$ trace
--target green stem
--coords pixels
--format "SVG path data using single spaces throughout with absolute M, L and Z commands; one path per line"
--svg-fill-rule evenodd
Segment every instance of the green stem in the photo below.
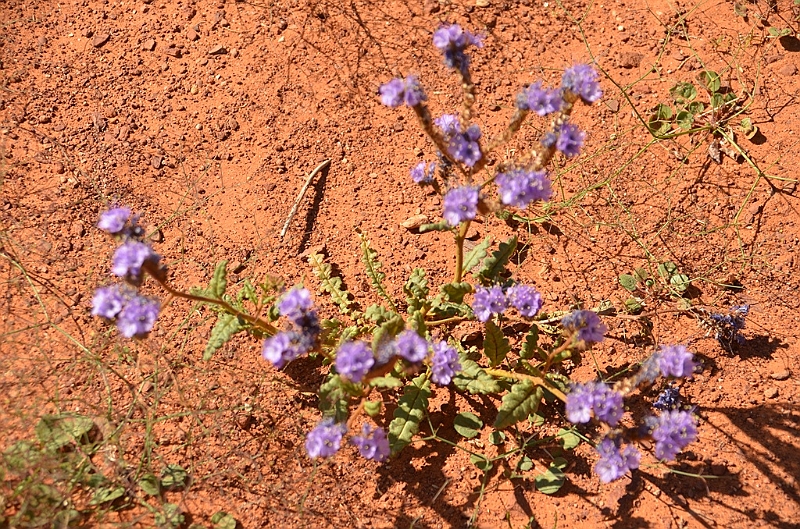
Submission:
M 428 327 L 444 325 L 451 323 L 457 323 L 463 321 L 465 317 L 459 316 L 455 316 L 447 318 L 440 320 L 430 321 L 426 321 L 425 324 Z
M 555 349 L 549 353 L 546 361 L 542 369 L 544 372 L 548 372 L 554 359 L 557 355 L 571 348 L 574 339 L 570 338 L 560 346 Z
M 489 368 L 484 370 L 488 375 L 497 377 L 523 381 L 524 380 L 528 380 L 539 386 L 543 387 L 557 398 L 562 401 L 566 402 L 566 395 L 552 383 L 546 379 L 542 373 L 532 366 L 527 367 L 536 374 L 534 375 L 528 375 L 521 373 L 511 372 L 500 369 Z
M 471 221 L 465 221 L 460 224 L 459 231 L 455 238 L 456 244 L 456 264 L 454 278 L 454 283 L 461 283 L 463 272 L 463 257 L 464 259 L 463 245 L 465 237 L 470 225 Z

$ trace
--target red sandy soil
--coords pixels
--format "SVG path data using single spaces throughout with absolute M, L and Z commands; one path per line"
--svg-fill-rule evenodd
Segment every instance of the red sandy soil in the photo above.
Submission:
M 137 469 L 179 464 L 190 471 L 191 485 L 154 499 L 130 487 L 131 508 L 98 508 L 85 525 L 153 526 L 154 518 L 140 503 L 177 503 L 190 522 L 210 527 L 213 512 L 228 511 L 244 527 L 466 527 L 539 527 L 800 527 L 798 371 L 798 159 L 800 42 L 794 37 L 768 38 L 767 26 L 799 28 L 792 1 L 743 3 L 747 18 L 735 15 L 733 2 L 640 0 L 435 2 L 331 1 L 3 1 L 0 5 L 0 212 L 3 288 L 0 370 L 0 422 L 4 447 L 33 436 L 32 428 L 41 414 L 70 411 L 92 416 L 103 432 L 116 432 L 96 463 L 118 480 Z M 200 358 L 215 314 L 178 300 L 165 305 L 150 339 L 132 342 L 89 314 L 93 289 L 108 282 L 113 243 L 93 225 L 107 206 L 121 203 L 142 214 L 178 288 L 207 284 L 217 260 L 230 259 L 234 280 L 280 276 L 289 284 L 317 285 L 304 254 L 321 246 L 363 306 L 378 301 L 360 264 L 358 229 L 368 234 L 384 265 L 390 294 L 403 300 L 402 285 L 413 267 L 426 266 L 433 286 L 449 277 L 454 261 L 450 234 L 409 232 L 400 223 L 419 213 L 436 222 L 441 214 L 441 199 L 410 182 L 408 169 L 435 154 L 409 109 L 385 109 L 376 96 L 378 86 L 397 74 L 419 74 L 436 115 L 459 108 L 458 88 L 431 44 L 431 33 L 441 22 L 456 22 L 485 36 L 485 48 L 471 52 L 478 95 L 476 120 L 490 137 L 504 129 L 518 88 L 539 78 L 556 85 L 565 66 L 594 59 L 602 71 L 603 100 L 592 107 L 578 106 L 574 121 L 590 133 L 583 154 L 575 160 L 557 159 L 553 174 L 556 195 L 545 223 L 505 222 L 491 215 L 474 224 L 469 238 L 519 236 L 523 248 L 510 267 L 516 279 L 537 285 L 550 312 L 608 300 L 618 308 L 627 296 L 616 276 L 671 260 L 694 281 L 692 304 L 718 311 L 743 302 L 751 305 L 743 344 L 726 350 L 669 297 L 645 299 L 653 325 L 646 333 L 639 321 L 607 316 L 608 338 L 570 374 L 578 381 L 617 371 L 647 356 L 658 343 L 686 343 L 700 356 L 704 369 L 682 388 L 699 415 L 699 440 L 669 466 L 646 454 L 639 472 L 606 486 L 590 473 L 597 456 L 586 443 L 570 455 L 566 485 L 552 497 L 536 491 L 532 478 L 549 465 L 552 446 L 527 453 L 535 462 L 529 476 L 511 479 L 500 462 L 486 478 L 464 452 L 442 442 L 416 443 L 382 466 L 362 459 L 350 446 L 315 468 L 302 449 L 305 434 L 320 418 L 315 391 L 327 371 L 316 360 L 298 360 L 280 372 L 262 360 L 258 341 L 239 335 L 206 363 Z M 750 94 L 748 115 L 761 130 L 754 143 L 738 136 L 753 163 L 725 158 L 717 165 L 706 154 L 707 139 L 694 151 L 687 137 L 654 143 L 641 121 L 677 81 L 692 81 L 702 67 L 717 70 L 733 91 Z M 461 439 L 451 427 L 454 414 L 470 410 L 491 425 L 500 399 L 477 399 L 436 388 L 430 417 L 439 434 L 474 452 L 500 453 L 484 433 L 474 441 Z M 310 187 L 284 240 L 278 235 L 306 175 L 325 158 L 332 164 Z M 537 139 L 546 123 L 536 120 L 494 158 L 511 156 Z M 524 426 L 529 434 L 548 435 L 564 423 L 553 413 L 544 427 Z M 315 299 L 326 317 L 337 313 L 331 301 L 319 293 Z

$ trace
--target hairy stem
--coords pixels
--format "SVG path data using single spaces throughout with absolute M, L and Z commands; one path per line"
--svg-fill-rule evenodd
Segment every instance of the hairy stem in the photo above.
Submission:
M 511 372 L 500 369 L 485 369 L 484 371 L 491 376 L 516 380 L 529 380 L 535 384 L 544 388 L 560 400 L 566 402 L 566 395 L 551 382 L 544 377 L 543 374 L 531 366 L 527 367 L 536 374 L 532 375 L 529 375 L 522 373 Z
M 454 277 L 454 283 L 458 283 L 461 282 L 463 273 L 463 257 L 464 259 L 463 245 L 465 237 L 470 225 L 471 221 L 465 221 L 460 224 L 458 233 L 455 238 L 456 246 L 456 263 Z

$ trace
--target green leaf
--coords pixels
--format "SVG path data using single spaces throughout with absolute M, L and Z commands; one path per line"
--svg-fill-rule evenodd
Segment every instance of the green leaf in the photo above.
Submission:
M 235 315 L 223 312 L 219 314 L 218 319 L 210 334 L 209 339 L 203 354 L 203 360 L 207 361 L 211 359 L 216 351 L 220 348 L 227 342 L 232 339 L 234 335 L 245 329 L 245 322 Z
M 383 402 L 379 400 L 377 401 L 368 401 L 370 400 L 364 402 L 364 410 L 367 415 L 374 418 L 374 417 L 378 416 L 381 410 Z
M 619 274 L 619 280 L 620 284 L 626 289 L 630 291 L 634 291 L 638 289 L 637 282 L 638 284 L 637 278 L 632 275 L 628 274 Z
M 407 297 L 408 311 L 410 313 L 417 312 L 426 306 L 429 289 L 427 285 L 427 280 L 425 276 L 425 270 L 421 268 L 415 268 L 412 272 L 403 289 Z
M 154 519 L 157 526 L 161 528 L 177 528 L 186 521 L 184 515 L 182 514 L 178 505 L 170 503 L 166 503 L 162 505 L 163 511 L 154 513 Z
M 720 109 L 725 103 L 725 99 L 723 95 L 718 93 L 713 93 L 710 98 L 710 103 L 713 109 Z
M 166 489 L 175 489 L 184 487 L 187 483 L 188 475 L 187 471 L 181 466 L 176 464 L 169 464 L 161 471 L 161 486 Z
M 381 305 L 373 304 L 365 309 L 365 317 L 370 320 L 376 325 L 379 325 L 390 319 L 396 315 L 396 313 L 392 311 L 387 309 Z
M 692 83 L 684 82 L 679 82 L 670 89 L 670 94 L 675 101 L 677 103 L 682 105 L 690 101 L 694 100 L 697 95 L 696 89 Z
M 562 470 L 552 464 L 551 464 L 546 472 L 536 477 L 534 481 L 536 488 L 543 493 L 549 495 L 557 493 L 564 484 L 566 480 L 566 477 Z
M 469 252 L 464 256 L 463 265 L 463 273 L 465 274 L 471 271 L 476 266 L 486 257 L 488 248 L 492 242 L 491 237 L 487 237 L 479 243 Z
M 671 127 L 671 120 L 673 113 L 672 109 L 669 105 L 663 104 L 659 104 L 653 112 L 649 116 L 646 124 L 651 133 L 655 135 L 662 135 L 668 132 Z
M 87 435 L 94 427 L 94 423 L 91 418 L 75 414 L 65 413 L 66 414 L 48 415 L 44 415 L 36 426 L 35 430 L 37 438 L 44 444 L 47 450 L 54 451 L 58 450 L 74 442 L 85 445 L 88 441 Z
M 574 430 L 561 428 L 556 435 L 561 439 L 563 448 L 566 450 L 575 449 L 582 441 L 581 437 L 576 434 Z
M 523 380 L 513 385 L 511 391 L 504 396 L 494 426 L 495 429 L 500 430 L 526 419 L 530 415 L 536 412 L 543 396 L 543 389 L 539 386 L 535 385 L 531 380 Z
M 792 31 L 790 28 L 780 28 L 770 27 L 768 29 L 769 37 L 774 38 L 778 38 L 786 36 L 791 35 Z
M 467 282 L 461 282 L 459 283 L 450 283 L 442 285 L 441 289 L 445 300 L 457 304 L 463 303 L 464 296 L 472 291 L 472 286 Z
M 690 280 L 689 277 L 683 274 L 677 274 L 670 277 L 670 283 L 673 288 L 677 291 L 681 293 L 685 292 L 690 284 Z
M 151 496 L 155 496 L 159 494 L 161 490 L 160 487 L 160 481 L 153 474 L 149 473 L 143 475 L 137 482 L 138 486 L 141 488 L 144 493 Z
M 319 393 L 319 407 L 325 417 L 332 416 L 338 423 L 346 419 L 348 412 L 348 400 L 347 382 L 337 375 L 329 374 L 327 380 L 320 386 Z
M 703 70 L 698 75 L 698 81 L 711 93 L 716 93 L 720 89 L 721 83 L 720 76 L 716 72 L 709 70 Z
M 236 529 L 237 525 L 237 522 L 235 518 L 229 514 L 223 511 L 220 511 L 211 516 L 211 521 L 214 525 L 214 529 Z
M 370 379 L 369 384 L 370 386 L 380 388 L 394 388 L 403 386 L 403 380 L 396 377 L 389 375 L 381 377 L 377 377 Z
M 413 379 L 406 387 L 403 395 L 398 401 L 398 406 L 393 415 L 393 419 L 389 426 L 389 438 L 392 454 L 396 454 L 408 445 L 413 437 L 419 431 L 419 425 L 427 411 L 430 394 L 430 382 L 426 372 Z
M 484 353 L 490 361 L 491 368 L 501 364 L 511 349 L 509 341 L 502 331 L 492 320 L 488 320 L 485 325 L 486 330 L 484 342 Z
M 676 117 L 676 122 L 679 127 L 684 130 L 689 130 L 693 127 L 694 123 L 694 115 L 687 111 L 679 111 Z
M 207 291 L 210 297 L 218 299 L 222 299 L 226 291 L 227 285 L 227 260 L 222 260 L 217 264 L 211 281 L 209 284 Z
M 501 392 L 503 388 L 502 384 L 495 378 L 487 374 L 481 366 L 476 362 L 465 357 L 465 355 L 460 355 L 461 370 L 453 378 L 453 383 L 459 390 L 468 392 L 471 394 L 495 394 Z
M 533 468 L 534 464 L 530 457 L 527 456 L 523 456 L 518 463 L 517 468 L 521 471 L 527 471 Z
M 466 438 L 470 439 L 476 437 L 481 429 L 483 428 L 483 422 L 474 414 L 470 412 L 462 412 L 455 416 L 453 426 L 457 433 Z
M 690 112 L 692 115 L 696 115 L 700 114 L 704 111 L 705 107 L 703 103 L 698 101 L 696 101 L 691 103 L 686 106 L 686 111 Z
M 16 443 L 4 451 L 2 461 L 11 471 L 26 471 L 39 465 L 43 455 L 34 442 L 26 440 L 23 440 Z M 0 471 L 2 470 L 2 466 L 0 466 Z
M 245 299 L 253 303 L 258 303 L 258 294 L 255 288 L 252 284 L 249 279 L 245 279 L 241 287 L 236 296 L 239 303 L 242 303 Z
M 95 490 L 95 492 L 89 502 L 89 505 L 97 505 L 115 500 L 121 497 L 125 494 L 125 488 L 121 486 L 113 486 L 109 487 L 101 487 Z
M 377 352 L 383 344 L 387 343 L 405 329 L 405 322 L 401 316 L 396 313 L 392 318 L 382 324 L 374 331 L 372 341 L 372 350 Z
M 351 306 L 353 302 L 350 299 L 350 294 L 343 286 L 341 278 L 333 275 L 331 264 L 325 262 L 324 256 L 313 251 L 308 257 L 308 261 L 317 277 L 321 281 L 320 290 L 329 294 L 334 302 L 339 306 L 340 312 L 347 315 L 353 315 L 354 310 Z
M 506 436 L 505 432 L 499 431 L 494 431 L 490 433 L 490 434 L 488 439 L 490 443 L 497 446 L 503 444 L 506 440 Z
M 677 265 L 671 261 L 667 261 L 658 265 L 658 273 L 663 279 L 667 280 L 673 275 L 677 273 L 678 269 Z
M 519 353 L 521 358 L 526 359 L 534 358 L 535 354 L 538 350 L 538 344 L 539 330 L 538 325 L 532 324 Z
M 517 248 L 517 244 L 518 238 L 515 236 L 500 244 L 498 249 L 485 259 L 482 266 L 474 276 L 486 284 L 493 284 L 498 280 L 506 265 Z
M 639 312 L 644 308 L 642 303 L 640 299 L 635 297 L 632 297 L 627 299 L 623 302 L 627 311 L 632 314 L 635 314 Z
M 378 259 L 378 255 L 376 251 L 370 247 L 370 243 L 365 234 L 359 234 L 361 241 L 362 261 L 364 265 L 372 286 L 379 295 L 388 303 L 392 310 L 396 312 L 397 310 L 393 300 L 388 294 L 382 284 L 386 274 L 381 271 L 383 265 Z
M 493 468 L 493 464 L 489 459 L 482 455 L 478 454 L 471 454 L 470 459 L 471 463 L 484 472 L 488 472 Z
M 738 2 L 734 2 L 734 11 L 735 15 L 736 15 L 743 18 L 747 18 L 748 14 L 747 9 L 744 5 Z M 795 3 L 800 2 L 800 0 L 795 0 Z
M 419 228 L 419 233 L 423 233 L 431 231 L 451 231 L 452 227 L 444 220 L 436 223 L 422 224 Z

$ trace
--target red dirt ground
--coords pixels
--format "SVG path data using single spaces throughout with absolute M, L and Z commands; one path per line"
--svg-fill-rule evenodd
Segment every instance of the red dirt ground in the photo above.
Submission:
M 224 509 L 244 527 L 465 527 L 473 516 L 475 527 L 545 527 L 800 527 L 800 457 L 797 362 L 800 321 L 797 266 L 800 223 L 797 192 L 800 40 L 768 38 L 768 26 L 799 28 L 791 1 L 743 3 L 748 17 L 736 16 L 732 2 L 639 0 L 435 2 L 353 1 L 108 1 L 28 2 L 5 0 L 0 6 L 0 221 L 4 279 L 0 365 L 2 448 L 32 436 L 32 426 L 43 413 L 74 411 L 94 417 L 103 432 L 118 430 L 105 455 L 105 468 L 122 476 L 131 467 L 177 463 L 190 470 L 192 485 L 160 499 L 178 504 L 189 522 L 211 527 L 211 514 Z M 575 121 L 590 134 L 582 156 L 554 167 L 556 195 L 546 223 L 506 222 L 492 216 L 475 223 L 469 238 L 518 235 L 525 249 L 511 266 L 515 276 L 545 292 L 547 310 L 565 310 L 579 301 L 592 308 L 607 299 L 619 308 L 626 296 L 617 275 L 671 260 L 694 280 L 694 305 L 721 310 L 741 302 L 751 304 L 744 344 L 727 351 L 667 298 L 645 300 L 655 314 L 649 335 L 636 320 L 608 317 L 609 337 L 571 376 L 583 381 L 642 360 L 657 343 L 687 343 L 703 360 L 703 371 L 682 387 L 700 417 L 699 440 L 669 467 L 646 455 L 639 472 L 606 486 L 590 473 L 596 456 L 585 443 L 569 458 L 568 483 L 553 497 L 536 491 L 531 478 L 509 479 L 501 464 L 485 479 L 465 452 L 441 443 L 416 443 L 384 465 L 362 460 L 351 446 L 316 469 L 303 451 L 303 436 L 319 419 L 315 392 L 325 372 L 315 360 L 299 360 L 280 372 L 260 359 L 260 343 L 241 335 L 206 363 L 200 359 L 214 314 L 177 300 L 165 306 L 150 339 L 131 343 L 89 314 L 93 289 L 108 280 L 113 243 L 93 226 L 108 204 L 127 204 L 157 231 L 154 246 L 170 267 L 172 284 L 184 288 L 207 283 L 218 259 L 230 259 L 239 279 L 279 275 L 289 284 L 317 285 L 303 254 L 321 245 L 361 304 L 377 302 L 360 263 L 357 228 L 368 234 L 384 265 L 391 294 L 403 299 L 402 285 L 413 266 L 425 266 L 433 284 L 448 277 L 454 262 L 449 234 L 408 232 L 400 223 L 418 213 L 439 220 L 441 199 L 410 183 L 408 169 L 434 153 L 410 112 L 381 107 L 376 88 L 394 75 L 416 73 L 427 88 L 435 115 L 458 108 L 457 87 L 431 45 L 431 32 L 444 21 L 486 34 L 485 47 L 472 53 L 478 95 L 477 122 L 492 135 L 503 130 L 518 88 L 541 78 L 556 85 L 565 66 L 594 59 L 603 72 L 604 99 L 593 107 L 578 106 Z M 692 81 L 701 68 L 715 69 L 735 92 L 751 94 L 748 115 L 761 130 L 756 142 L 739 139 L 752 161 L 710 162 L 704 145 L 692 152 L 687 137 L 654 143 L 641 121 L 677 81 Z M 437 388 L 430 410 L 442 438 L 461 439 L 448 423 L 457 412 L 472 411 L 491 425 L 499 399 L 477 400 Z M 152 526 L 153 515 L 141 508 L 99 510 L 87 525 Z M 324 158 L 332 164 L 310 188 L 285 240 L 278 235 L 306 175 Z M 498 157 L 508 156 L 536 140 L 545 124 L 534 120 Z M 461 446 L 495 455 L 486 433 Z M 546 447 L 530 455 L 538 473 L 551 461 Z M 315 298 L 324 314 L 333 315 L 336 308 L 321 294 Z

